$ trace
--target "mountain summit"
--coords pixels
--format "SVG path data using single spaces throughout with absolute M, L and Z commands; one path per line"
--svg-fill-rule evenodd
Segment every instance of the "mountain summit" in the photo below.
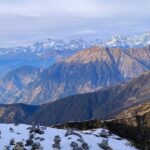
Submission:
M 147 32 L 139 36 L 127 37 L 125 37 L 118 35 L 113 36 L 110 40 L 106 41 L 102 44 L 103 46 L 112 47 L 128 48 L 140 48 L 146 46 L 150 44 L 150 32 Z

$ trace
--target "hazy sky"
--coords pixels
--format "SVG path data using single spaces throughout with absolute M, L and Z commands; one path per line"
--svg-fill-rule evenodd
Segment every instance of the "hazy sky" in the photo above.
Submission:
M 77 38 L 92 39 L 99 38 L 101 39 L 106 38 L 110 38 L 114 34 L 128 35 L 139 34 L 143 32 L 150 31 L 150 0 L 0 0 L 0 46 L 7 46 L 20 45 L 30 43 L 37 40 L 41 40 L 46 38 L 63 39 Z

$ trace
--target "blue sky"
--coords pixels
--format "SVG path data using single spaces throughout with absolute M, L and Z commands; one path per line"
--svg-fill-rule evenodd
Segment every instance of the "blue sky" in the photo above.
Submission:
M 150 0 L 73 0 L 75 1 L 69 0 L 0 0 L 0 46 L 11 46 L 28 44 L 38 40 L 41 40 L 46 38 L 63 39 L 79 38 L 88 39 L 93 39 L 98 38 L 103 39 L 110 38 L 113 34 L 129 35 L 140 34 L 147 31 L 150 31 Z

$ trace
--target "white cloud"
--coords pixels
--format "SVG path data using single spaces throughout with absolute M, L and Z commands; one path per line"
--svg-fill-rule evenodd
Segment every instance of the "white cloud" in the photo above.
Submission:
M 150 10 L 149 8 L 150 4 L 150 0 L 98 0 L 73 0 L 75 1 L 67 0 L 12 0 L 0 0 L 0 44 L 15 43 L 19 43 L 23 41 L 31 41 L 37 39 L 46 37 L 55 38 L 69 38 L 78 36 L 82 36 L 87 38 L 91 37 L 92 38 L 100 36 L 105 37 L 111 36 L 113 33 L 128 34 L 132 32 L 136 33 L 143 32 L 149 30 L 150 16 Z

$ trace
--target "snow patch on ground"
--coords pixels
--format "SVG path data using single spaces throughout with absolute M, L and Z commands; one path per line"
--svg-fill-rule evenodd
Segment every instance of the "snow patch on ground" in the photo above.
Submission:
M 75 141 L 76 142 L 80 145 L 79 146 L 82 144 L 78 141 L 79 137 L 75 135 L 70 135 L 66 137 L 65 135 L 67 130 L 63 129 L 50 128 L 48 127 L 44 130 L 44 134 L 35 134 L 35 137 L 40 137 L 45 139 L 42 141 L 35 140 L 35 141 L 40 142 L 44 150 L 53 150 L 52 144 L 53 146 L 54 142 L 54 140 L 53 142 L 55 136 L 58 135 L 61 137 L 61 141 L 60 145 L 62 150 L 72 150 L 72 147 L 70 146 L 71 142 Z M 26 141 L 29 137 L 29 129 L 26 128 L 32 127 L 30 125 L 20 124 L 16 126 L 13 124 L 0 124 L 1 137 L 0 140 L 0 150 L 4 150 L 4 146 L 10 144 L 10 140 L 13 138 L 14 138 L 16 143 L 17 142 L 23 141 L 24 145 L 26 142 Z M 74 129 L 74 132 L 81 135 L 85 142 L 89 145 L 89 149 L 92 150 L 101 150 L 101 149 L 98 144 L 99 143 L 101 143 L 102 139 L 105 139 L 103 137 L 99 137 L 100 132 L 101 134 L 102 129 L 94 129 L 96 130 L 79 131 L 75 131 Z M 108 137 L 109 141 L 108 142 L 110 147 L 114 150 L 137 150 L 137 149 L 131 146 L 127 140 L 119 138 L 118 136 L 112 134 L 112 135 Z M 24 148 L 28 149 L 26 150 L 31 150 L 31 147 L 29 146 Z M 14 146 L 10 146 L 10 150 L 12 150 Z M 13 130 L 13 132 L 11 131 L 10 130 L 11 127 Z

